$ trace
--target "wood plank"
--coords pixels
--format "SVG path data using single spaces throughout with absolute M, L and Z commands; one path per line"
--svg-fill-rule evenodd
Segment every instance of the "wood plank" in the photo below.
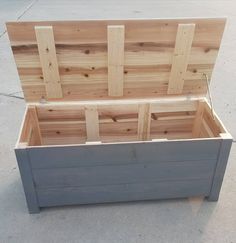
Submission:
M 214 133 L 212 131 L 211 127 L 209 127 L 209 126 L 205 120 L 205 119 L 202 118 L 202 127 L 201 125 L 202 128 L 200 129 L 204 128 L 204 129 L 208 135 L 208 137 L 215 137 Z
M 39 213 L 40 209 L 39 207 L 38 200 L 37 196 L 33 179 L 31 166 L 28 154 L 28 150 L 27 149 L 19 148 L 14 150 L 17 158 L 17 161 L 19 169 L 21 176 L 22 182 L 24 189 L 26 200 L 29 212 L 30 213 Z
M 60 81 L 60 77 L 58 67 L 55 45 L 54 41 L 53 28 L 52 26 L 35 26 L 35 32 L 37 40 L 39 54 L 40 58 L 40 62 L 42 67 L 43 77 L 46 88 L 46 93 L 48 98 L 61 98 L 63 97 L 62 92 Z
M 123 25 L 119 26 L 117 25 L 111 26 L 113 25 L 109 25 L 107 28 L 108 44 L 108 92 L 109 96 L 123 96 L 123 92 L 124 72 L 124 47 L 125 29 Z
M 35 147 L 31 147 L 29 151 L 30 161 L 31 159 L 32 168 L 51 168 L 68 167 L 89 166 L 111 164 L 121 164 L 127 162 L 137 164 L 135 163 L 152 162 L 157 163 L 160 161 L 164 162 L 167 161 L 190 161 L 198 159 L 198 160 L 207 159 L 205 160 L 215 159 L 216 161 L 218 155 L 217 152 L 220 146 L 221 139 L 206 139 L 179 141 L 154 142 L 150 141 L 140 142 L 133 142 L 131 146 L 127 146 L 127 143 L 115 144 L 108 144 L 88 145 L 90 146 L 82 145 L 81 146 L 75 145 L 67 146 Z
M 186 100 L 184 101 L 180 101 L 174 102 L 176 101 L 169 102 L 171 101 L 156 102 L 151 103 L 151 112 L 153 113 L 170 112 L 187 111 L 195 111 L 197 106 L 197 101 L 193 102 Z
M 39 205 L 42 207 L 63 205 L 84 204 L 127 201 L 160 199 L 177 198 L 196 196 L 208 196 L 211 184 L 211 179 L 200 179 L 198 180 L 189 180 L 169 181 L 159 182 L 139 183 L 135 183 L 115 185 L 92 186 L 80 187 L 72 187 L 50 188 L 38 188 L 37 193 L 39 200 Z
M 93 141 L 98 141 L 100 140 L 99 135 L 99 118 L 97 108 L 96 106 L 86 106 L 85 108 L 85 112 L 86 128 L 87 140 L 88 142 Z
M 189 58 L 193 39 L 194 36 L 195 24 L 179 24 L 176 39 L 175 48 L 173 57 L 172 61 L 172 65 L 169 82 L 168 89 L 168 94 L 178 94 L 182 93 L 184 82 L 185 75 L 187 68 Z
M 143 140 L 148 140 L 150 138 L 150 134 L 151 116 L 150 109 L 150 105 L 149 103 L 147 104 L 143 104 L 139 105 L 138 118 L 138 139 Z
M 215 171 L 212 185 L 211 190 L 209 194 L 208 200 L 211 201 L 217 201 L 219 197 L 219 195 L 221 188 L 225 172 L 232 143 L 233 139 L 230 134 L 226 133 L 222 134 L 221 135 L 222 140 L 221 142 L 221 146 L 219 150 L 217 163 Z
M 194 40 L 193 44 L 202 45 L 206 47 L 209 41 L 215 45 L 213 46 L 218 46 L 220 42 L 224 26 L 227 18 L 173 18 L 171 19 L 153 19 L 119 20 L 86 20 L 64 21 L 57 21 L 23 22 L 25 21 L 17 22 L 9 22 L 6 24 L 10 39 L 13 45 L 21 43 L 27 43 L 32 44 L 36 43 L 36 40 L 34 32 L 34 26 L 40 25 L 41 26 L 53 26 L 56 42 L 56 44 L 74 44 L 103 43 L 107 43 L 106 32 L 107 25 L 122 25 L 126 26 L 127 34 L 126 38 L 128 43 L 145 42 L 153 42 L 153 40 L 159 40 L 160 43 L 173 44 L 176 36 L 176 27 L 180 24 L 196 23 L 198 27 L 196 30 L 196 37 Z M 24 29 L 24 34 L 22 34 L 22 29 Z
M 28 109 L 29 116 L 30 120 L 30 124 L 32 127 L 34 138 L 35 144 L 33 145 L 42 145 L 42 140 L 41 133 L 40 129 L 39 124 L 37 113 L 36 107 L 34 106 L 29 106 Z M 29 129 L 31 128 L 29 127 L 28 127 Z
M 69 167 L 61 168 L 39 169 L 32 169 L 35 185 L 37 188 L 59 187 L 75 187 L 88 186 L 111 185 L 134 183 L 145 183 L 155 181 L 155 182 L 184 180 L 201 179 L 207 179 L 212 178 L 214 170 L 216 164 L 216 160 L 196 160 L 194 161 L 182 161 L 174 163 L 173 162 L 153 163 L 144 162 L 137 164 L 128 164 L 96 166 L 84 167 L 67 168 Z
M 194 119 L 192 134 L 193 138 L 198 138 L 200 134 L 202 123 L 203 115 L 205 111 L 205 108 L 204 101 L 199 101 L 197 111 L 195 117 L 195 121 Z
M 30 124 L 30 117 L 27 107 L 26 109 L 22 120 L 19 136 L 16 146 L 17 148 L 19 144 L 24 144 L 22 143 L 29 145 L 29 143 L 32 133 L 32 126 Z

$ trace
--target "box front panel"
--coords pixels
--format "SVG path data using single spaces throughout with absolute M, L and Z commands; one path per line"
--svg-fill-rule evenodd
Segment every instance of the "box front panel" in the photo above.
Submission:
M 31 163 L 33 178 L 36 190 L 40 207 L 70 204 L 80 204 L 125 201 L 154 199 L 186 197 L 200 195 L 207 196 L 211 190 L 211 186 L 220 146 L 220 140 L 214 139 L 214 140 L 177 141 L 115 144 L 78 146 L 57 147 L 31 148 L 28 150 Z

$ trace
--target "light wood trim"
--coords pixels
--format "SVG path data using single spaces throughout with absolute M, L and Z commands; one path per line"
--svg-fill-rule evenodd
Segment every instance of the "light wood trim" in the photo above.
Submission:
M 232 135 L 226 132 L 222 133 L 220 133 L 220 137 L 223 139 L 233 139 L 233 137 L 231 136 Z
M 175 48 L 172 62 L 172 66 L 170 76 L 168 88 L 168 94 L 178 94 L 182 93 L 183 88 L 184 84 L 184 80 L 187 68 L 189 58 L 193 39 L 195 27 L 195 24 L 179 24 L 176 39 Z
M 211 107 L 206 98 L 205 100 L 205 104 L 204 102 L 206 112 L 208 113 L 210 118 L 211 122 L 215 124 L 215 126 L 217 126 L 219 130 L 218 132 L 224 133 L 228 133 L 229 135 L 229 133 L 223 124 L 223 123 L 213 109 L 214 116 L 214 120 L 213 120 Z
M 35 26 L 35 31 L 37 42 L 40 60 L 43 74 L 44 81 L 46 88 L 47 99 L 48 98 L 61 98 L 63 97 L 62 90 L 60 82 L 60 78 L 57 59 L 56 54 L 55 44 L 52 26 Z
M 193 125 L 193 129 L 192 134 L 193 138 L 197 138 L 199 137 L 202 123 L 203 116 L 205 108 L 204 101 L 199 101 L 198 108 L 196 113 L 195 118 Z
M 171 102 L 167 101 L 159 102 L 155 102 L 151 103 L 151 111 L 152 113 L 169 112 L 187 111 L 195 111 L 197 108 L 197 101 L 181 100 L 183 101 L 173 101 Z
M 209 137 L 215 137 L 215 136 L 212 130 L 205 120 L 206 119 L 202 119 L 202 126 L 200 127 L 204 127 L 204 128 L 207 133 Z M 217 137 L 217 134 L 216 135 Z
M 34 106 L 29 106 L 28 109 L 29 116 L 31 127 L 32 125 L 32 130 L 35 137 L 34 136 L 35 141 L 35 145 L 42 145 L 42 140 L 39 124 L 37 113 L 36 107 Z
M 150 105 L 149 103 L 147 104 L 143 104 L 139 105 L 138 120 L 138 139 L 141 140 L 148 140 L 150 137 L 150 128 L 151 118 Z
M 86 128 L 87 138 L 87 142 L 91 142 L 98 141 L 100 140 L 99 135 L 99 118 L 97 108 L 98 107 L 94 106 L 90 105 L 92 106 L 86 106 L 85 109 L 85 114 Z
M 110 25 L 107 27 L 108 49 L 108 95 L 111 96 L 123 96 L 123 92 L 124 72 L 124 38 L 125 29 L 123 25 Z
M 30 124 L 30 119 L 28 111 L 28 109 L 25 110 L 25 111 L 21 125 L 20 132 L 17 143 L 16 142 L 16 147 L 19 147 L 20 144 L 29 144 L 30 139 L 32 134 L 32 128 Z

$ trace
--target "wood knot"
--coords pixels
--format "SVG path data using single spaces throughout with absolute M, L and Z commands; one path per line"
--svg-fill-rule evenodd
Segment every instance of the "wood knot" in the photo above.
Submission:
M 85 77 L 89 77 L 89 75 L 88 74 L 84 74 Z
M 90 50 L 84 50 L 86 51 L 83 53 L 88 54 L 90 53 Z

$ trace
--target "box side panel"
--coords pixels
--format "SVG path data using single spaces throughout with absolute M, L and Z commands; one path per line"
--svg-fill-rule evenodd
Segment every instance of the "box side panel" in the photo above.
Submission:
M 156 199 L 175 198 L 194 196 L 199 195 L 208 196 L 211 188 L 213 175 L 217 160 L 217 156 L 220 145 L 220 140 L 214 139 L 215 140 L 175 141 L 121 144 L 56 147 L 32 148 L 29 149 L 29 155 L 32 166 L 33 177 L 38 197 L 40 207 L 70 204 L 79 204 L 111 202 Z
M 226 134 L 229 137 L 227 138 L 223 138 L 221 144 L 221 148 L 220 146 L 219 153 L 216 167 L 215 169 L 213 181 L 211 191 L 208 198 L 209 201 L 217 201 L 219 197 L 219 195 L 221 188 L 225 172 L 232 143 L 233 140 L 231 136 Z
M 36 192 L 32 175 L 32 172 L 30 162 L 27 151 L 27 149 L 15 149 L 16 158 L 17 158 L 18 165 L 20 172 L 26 198 L 28 209 L 30 213 L 39 213 L 40 209 L 39 210 L 38 199 L 36 193 Z

